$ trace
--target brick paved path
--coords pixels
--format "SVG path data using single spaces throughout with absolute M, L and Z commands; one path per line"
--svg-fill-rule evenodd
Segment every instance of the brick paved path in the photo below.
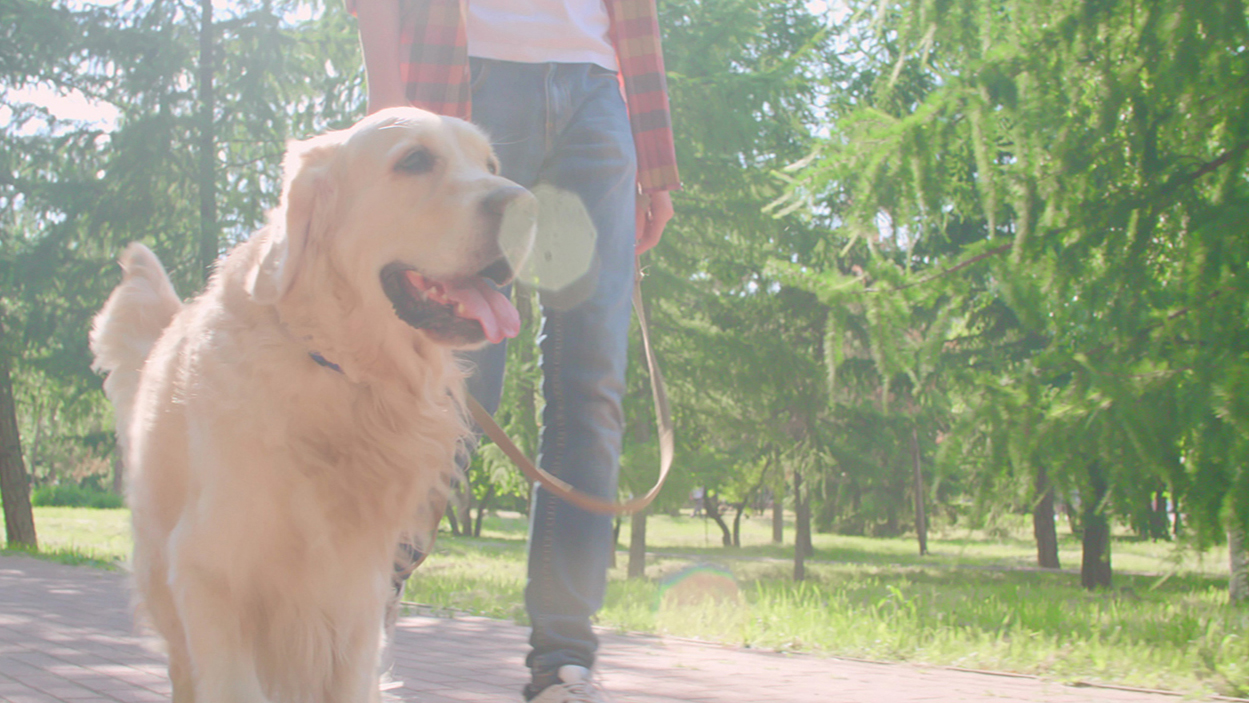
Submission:
M 1028 678 L 999 676 L 898 664 L 881 664 L 740 650 L 672 640 L 635 636 L 604 635 L 599 675 L 619 703 L 957 703 L 1178 703 L 1181 698 L 1116 690 L 1070 687 Z M 103 702 L 145 703 L 170 699 L 163 661 L 149 638 L 134 633 L 123 574 L 15 557 L 0 557 L 0 700 L 10 703 Z M 526 629 L 504 622 L 479 618 L 408 617 L 401 621 L 397 644 L 397 673 L 406 686 L 393 692 L 399 700 L 423 703 L 480 702 L 515 703 L 524 678 L 522 659 L 526 644 Z

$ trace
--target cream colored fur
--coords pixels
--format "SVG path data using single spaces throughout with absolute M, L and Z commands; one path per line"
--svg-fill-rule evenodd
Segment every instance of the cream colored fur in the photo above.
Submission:
M 287 157 L 283 200 L 267 227 L 225 256 L 202 294 L 183 306 L 158 260 L 144 245 L 132 244 L 121 258 L 125 278 L 96 318 L 90 337 L 98 369 L 109 373 L 104 387 L 116 410 L 135 536 L 133 567 L 138 604 L 168 645 L 175 702 L 360 702 L 377 700 L 377 651 L 393 553 L 400 532 L 434 524 L 429 506 L 444 498 L 467 427 L 460 406 L 464 381 L 451 347 L 399 321 L 377 280 L 380 267 L 398 259 L 437 277 L 478 271 L 495 234 L 482 224 L 480 201 L 491 191 L 511 184 L 486 171 L 493 157 L 483 136 L 467 123 L 406 109 L 384 111 L 345 131 L 294 144 Z M 415 176 L 396 170 L 395 163 L 413 148 L 428 148 L 438 159 L 435 171 Z M 340 374 L 311 360 L 314 350 L 342 367 Z

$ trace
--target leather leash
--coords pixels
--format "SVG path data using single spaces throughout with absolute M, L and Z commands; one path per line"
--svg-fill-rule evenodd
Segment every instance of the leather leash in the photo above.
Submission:
M 566 482 L 535 465 L 516 445 L 472 395 L 467 396 L 467 406 L 472 417 L 482 430 L 521 470 L 532 481 L 538 483 L 557 497 L 590 512 L 615 515 L 636 513 L 651 503 L 660 491 L 667 478 L 673 461 L 674 449 L 674 433 L 665 386 L 652 346 L 641 290 L 641 265 L 636 270 L 633 294 L 633 307 L 638 317 L 648 366 L 657 421 L 660 456 L 660 472 L 656 483 L 645 495 L 623 502 L 614 502 L 584 493 Z

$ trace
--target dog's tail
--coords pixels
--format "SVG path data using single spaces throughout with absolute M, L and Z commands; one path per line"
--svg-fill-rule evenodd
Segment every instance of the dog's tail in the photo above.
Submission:
M 93 369 L 107 374 L 103 390 L 115 407 L 118 436 L 124 443 L 142 368 L 155 343 L 180 309 L 182 305 L 160 261 L 146 246 L 136 242 L 127 247 L 119 260 L 125 276 L 94 319 L 89 339 L 94 358 Z

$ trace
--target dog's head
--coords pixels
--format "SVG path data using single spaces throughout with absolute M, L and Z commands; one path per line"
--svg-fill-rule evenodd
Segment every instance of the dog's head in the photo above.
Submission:
M 439 344 L 458 347 L 498 341 L 517 332 L 520 319 L 509 301 L 494 288 L 510 282 L 532 246 L 536 216 L 536 202 L 526 190 L 498 175 L 498 162 L 482 132 L 466 122 L 411 108 L 395 108 L 376 113 L 351 128 L 293 144 L 287 153 L 282 207 L 245 282 L 252 299 L 262 304 L 278 304 L 300 287 L 336 286 L 335 297 L 352 299 L 346 308 L 389 308 L 387 314 Z

